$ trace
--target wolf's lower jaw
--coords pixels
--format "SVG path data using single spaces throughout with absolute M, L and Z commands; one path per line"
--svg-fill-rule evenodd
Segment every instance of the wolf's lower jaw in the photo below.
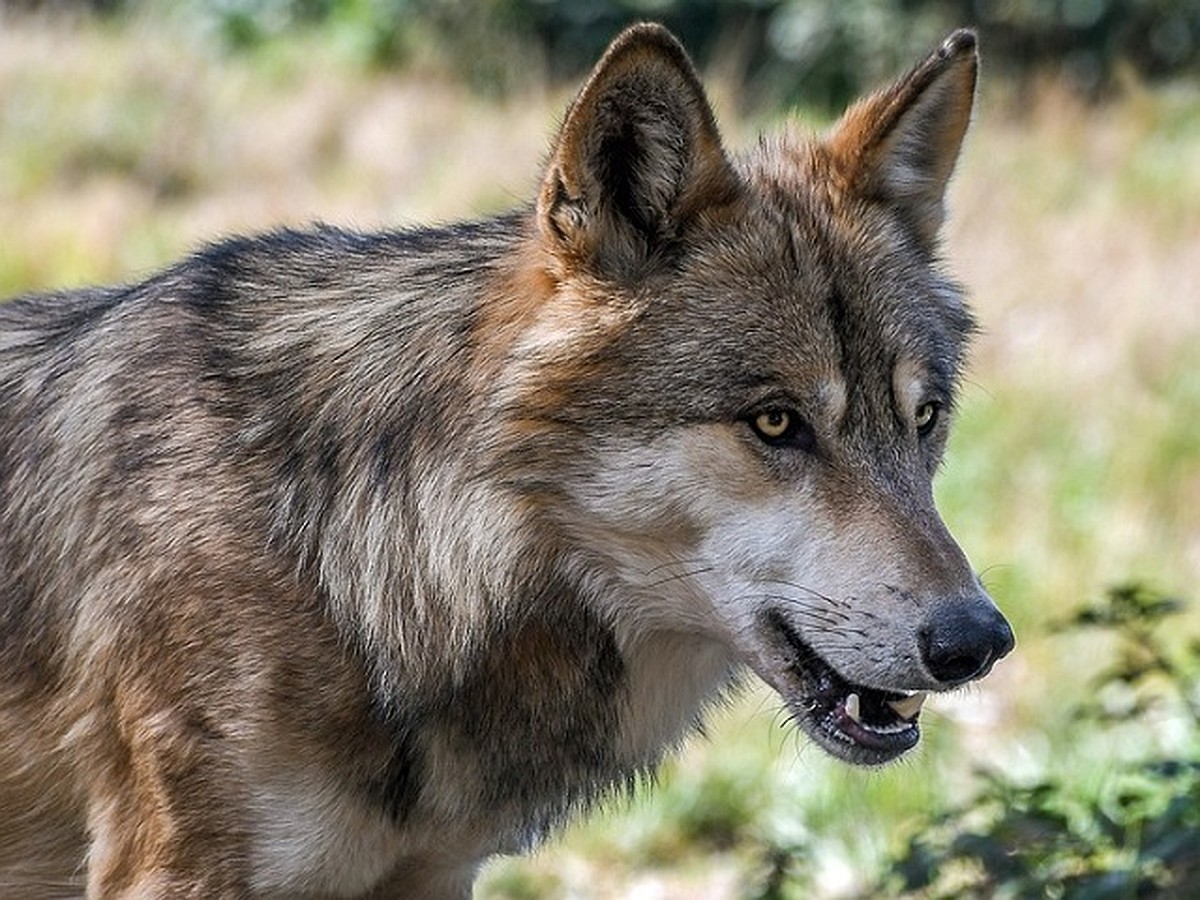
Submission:
M 843 761 L 863 766 L 881 765 L 893 760 L 916 745 L 921 734 L 918 721 L 925 694 L 884 691 L 855 684 L 846 680 L 780 618 L 773 618 L 772 624 L 779 630 L 794 655 L 790 663 L 791 670 L 798 682 L 798 692 L 785 698 L 797 724 L 825 750 Z

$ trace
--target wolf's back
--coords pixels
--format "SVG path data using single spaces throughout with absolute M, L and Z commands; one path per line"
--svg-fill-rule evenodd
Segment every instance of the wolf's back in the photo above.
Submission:
M 217 243 L 143 282 L 118 288 L 26 296 L 0 305 L 0 616 L 6 625 L 0 641 L 21 644 L 25 611 L 38 606 L 52 619 L 76 614 L 80 600 L 121 559 L 124 572 L 182 564 L 184 556 L 210 553 L 221 563 L 221 534 L 256 551 L 270 551 L 284 568 L 320 563 L 320 542 L 338 523 L 340 497 L 370 495 L 387 479 L 402 484 L 418 447 L 438 444 L 438 430 L 449 424 L 432 413 L 466 397 L 464 362 L 481 289 L 513 230 L 500 222 L 450 228 L 365 235 L 323 227 L 304 232 L 286 231 Z

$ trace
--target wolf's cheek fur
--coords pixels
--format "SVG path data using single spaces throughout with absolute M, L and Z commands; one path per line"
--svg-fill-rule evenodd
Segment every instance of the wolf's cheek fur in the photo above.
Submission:
M 669 429 L 649 443 L 613 443 L 601 449 L 587 479 L 576 483 L 571 494 L 590 526 L 576 538 L 613 578 L 615 588 L 604 597 L 637 596 L 637 603 L 622 602 L 607 611 L 630 644 L 649 632 L 677 632 L 701 635 L 727 647 L 731 658 L 746 663 L 785 695 L 789 690 L 773 644 L 762 635 L 761 617 L 769 611 L 782 616 L 798 636 L 845 678 L 881 690 L 900 691 L 942 688 L 922 662 L 921 634 L 933 606 L 962 598 L 987 604 L 968 563 L 931 507 L 889 510 L 865 483 L 852 491 L 822 483 L 836 480 L 815 460 L 786 484 L 766 470 L 731 423 Z
M 636 592 L 637 604 L 622 602 L 608 612 L 630 632 L 660 630 L 701 633 L 727 646 L 735 657 L 752 662 L 755 658 L 755 622 L 763 607 L 782 605 L 796 609 L 799 620 L 826 595 L 859 594 L 870 579 L 845 569 L 846 550 L 859 543 L 856 533 L 833 539 L 824 526 L 829 516 L 812 485 L 815 474 L 781 485 L 750 449 L 736 424 L 709 424 L 670 429 L 648 443 L 630 441 L 599 448 L 587 478 L 575 483 L 571 496 L 583 514 L 575 519 L 590 524 L 576 537 L 623 588 L 610 597 Z M 867 558 L 856 568 L 877 576 L 883 560 Z

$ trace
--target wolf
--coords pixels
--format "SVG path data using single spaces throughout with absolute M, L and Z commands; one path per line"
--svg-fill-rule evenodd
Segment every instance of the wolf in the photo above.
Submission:
M 900 80 L 858 102 L 822 137 L 789 127 L 740 156 L 726 151 L 693 63 L 666 29 L 642 23 L 617 36 L 566 113 L 533 202 L 495 218 L 435 228 L 362 234 L 325 226 L 224 240 L 137 284 L 17 298 L 0 306 L 0 894 L 25 898 L 464 897 L 490 855 L 523 851 L 568 817 L 650 772 L 748 672 L 777 691 L 796 725 L 835 758 L 870 767 L 891 761 L 918 743 L 923 698 L 979 679 L 1014 646 L 1013 634 L 935 510 L 930 483 L 942 457 L 973 318 L 938 258 L 945 192 L 971 115 L 977 67 L 975 34 L 959 30 Z

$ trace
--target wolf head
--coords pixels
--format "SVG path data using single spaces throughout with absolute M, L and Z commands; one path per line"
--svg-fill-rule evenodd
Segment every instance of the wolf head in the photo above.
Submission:
M 1014 646 L 1012 634 L 934 508 L 931 483 L 945 447 L 965 345 L 974 325 L 958 288 L 942 273 L 936 256 L 946 188 L 970 117 L 977 66 L 974 34 L 960 30 L 907 76 L 853 106 L 823 139 L 789 133 L 764 140 L 745 156 L 727 156 L 700 82 L 680 45 L 659 26 L 641 25 L 624 32 L 610 47 L 570 109 L 552 154 L 536 207 L 537 236 L 519 286 L 509 365 L 500 383 L 537 503 L 569 541 L 575 568 L 590 578 L 596 602 L 627 648 L 673 632 L 709 642 L 751 668 L 782 695 L 797 722 L 834 756 L 864 764 L 883 763 L 915 745 L 923 692 L 950 689 L 982 676 Z

